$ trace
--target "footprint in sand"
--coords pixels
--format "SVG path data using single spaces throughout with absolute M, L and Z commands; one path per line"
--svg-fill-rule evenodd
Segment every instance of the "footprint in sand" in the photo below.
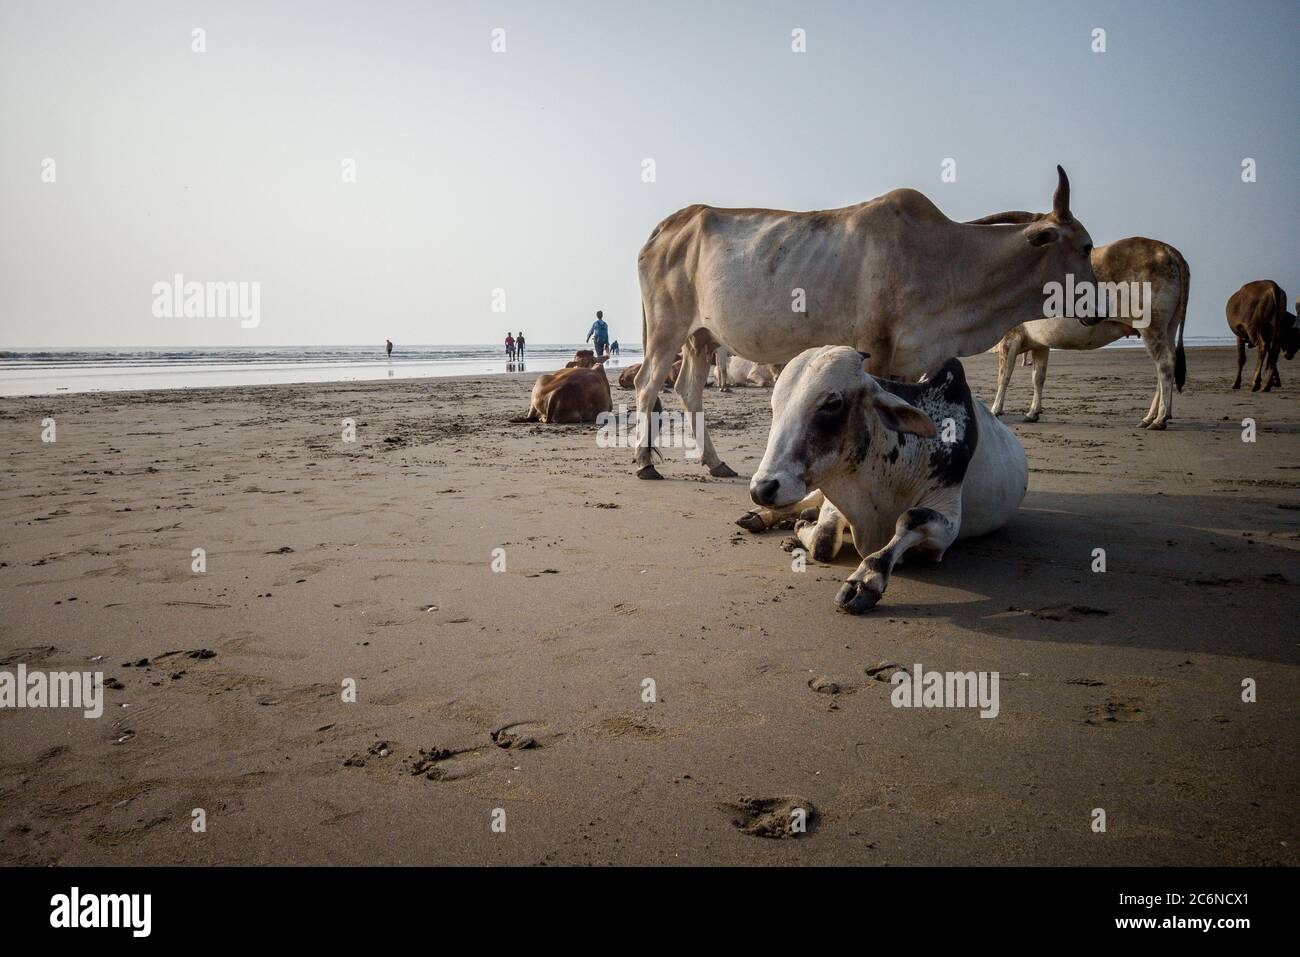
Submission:
M 900 666 L 895 663 L 882 661 L 875 666 L 866 668 L 865 672 L 867 676 L 881 682 L 890 683 L 892 678 L 893 674 L 900 670 Z
M 851 694 L 859 689 L 848 679 L 831 677 L 822 675 L 809 679 L 807 685 L 811 691 L 816 693 L 834 697 L 834 696 Z
M 1109 616 L 1109 610 L 1083 605 L 1072 604 L 1068 605 L 1052 606 L 1036 609 L 1029 609 L 1028 613 L 1032 616 L 1041 620 L 1056 621 L 1074 621 L 1096 616 Z
M 403 766 L 411 776 L 423 777 L 431 781 L 455 781 L 489 770 L 491 763 L 484 760 L 473 760 L 486 757 L 489 749 L 485 746 L 458 749 L 442 748 L 432 744 L 429 748 L 419 749 L 415 755 L 403 761 Z
M 732 815 L 732 824 L 744 834 L 771 839 L 780 839 L 800 837 L 812 832 L 820 819 L 820 813 L 811 802 L 794 794 L 771 798 L 760 798 L 746 797 L 735 803 L 725 803 L 718 806 Z
M 51 658 L 57 650 L 54 645 L 42 645 L 20 648 L 16 649 L 3 655 L 0 659 L 0 666 L 6 666 L 21 663 L 32 665 L 42 664 Z
M 552 731 L 548 726 L 543 723 L 531 720 L 521 720 L 498 725 L 489 732 L 492 742 L 499 748 L 507 750 L 523 750 L 548 747 L 562 737 L 562 733 Z
M 1147 716 L 1138 699 L 1128 698 L 1110 697 L 1104 704 L 1088 706 L 1085 723 L 1091 725 L 1102 725 L 1114 723 L 1145 721 Z

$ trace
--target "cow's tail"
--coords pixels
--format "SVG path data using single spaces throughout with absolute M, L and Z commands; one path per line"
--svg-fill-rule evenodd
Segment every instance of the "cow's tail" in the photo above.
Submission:
M 1175 384 L 1178 391 L 1182 393 L 1186 378 L 1186 359 L 1184 345 L 1184 333 L 1190 285 L 1190 271 L 1186 260 L 1177 250 L 1173 250 L 1180 273 L 1180 284 L 1179 299 L 1175 311 L 1175 320 L 1178 326 L 1178 334 L 1175 359 Z

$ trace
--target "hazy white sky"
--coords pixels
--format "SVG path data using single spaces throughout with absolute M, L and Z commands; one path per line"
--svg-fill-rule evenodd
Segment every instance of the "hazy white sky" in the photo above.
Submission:
M 521 327 L 533 343 L 580 340 L 600 307 L 618 339 L 640 340 L 636 253 L 658 219 L 689 202 L 803 209 L 858 203 L 899 185 L 919 188 L 956 220 L 1009 208 L 1048 209 L 1058 161 L 1073 178 L 1073 208 L 1099 244 L 1139 233 L 1179 246 L 1193 270 L 1188 335 L 1227 335 L 1222 304 L 1244 280 L 1267 277 L 1300 296 L 1297 252 L 1300 77 L 1295 66 L 1297 8 L 1293 2 L 946 3 L 484 2 L 2 2 L 0 24 L 0 346 L 247 345 L 495 342 Z M 261 283 L 261 325 L 243 330 L 237 319 L 155 319 L 152 286 L 178 272 L 188 280 Z M 957 160 L 957 182 L 939 181 L 944 158 Z M 1257 161 L 1257 183 L 1242 183 L 1242 158 Z M 792 29 L 806 30 L 807 53 L 791 52 Z M 1092 29 L 1106 29 L 1106 53 L 1092 53 Z M 491 52 L 493 28 L 505 29 L 506 52 Z M 356 183 L 342 182 L 343 159 L 356 159 Z M 657 182 L 642 182 L 642 159 L 655 160 Z M 206 53 L 192 52 L 193 29 L 206 31 Z M 491 311 L 495 288 L 505 289 L 506 313 Z M 55 183 L 41 181 L 44 160 L 55 160 Z

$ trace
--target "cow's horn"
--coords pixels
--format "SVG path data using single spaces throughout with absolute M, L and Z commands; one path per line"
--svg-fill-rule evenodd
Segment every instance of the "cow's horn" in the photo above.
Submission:
M 971 225 L 988 225 L 1027 224 L 1037 221 L 1039 214 L 1016 210 L 1010 210 L 1003 212 L 997 213 L 966 222 Z
M 1058 184 L 1053 199 L 1053 212 L 1058 221 L 1068 222 L 1072 219 L 1069 207 L 1070 193 L 1070 186 L 1068 178 L 1063 168 L 1058 164 Z

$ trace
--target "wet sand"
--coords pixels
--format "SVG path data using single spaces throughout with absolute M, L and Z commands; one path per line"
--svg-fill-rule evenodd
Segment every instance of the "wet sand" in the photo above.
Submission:
M 102 719 L 63 710 L 0 710 L 0 864 L 429 863 L 470 864 L 1296 864 L 1300 671 L 1295 629 L 1300 562 L 1300 365 L 1283 363 L 1284 390 L 1265 395 L 1231 391 L 1232 349 L 1189 349 L 1189 380 L 1166 433 L 1136 429 L 1155 385 L 1152 363 L 1140 349 L 1052 355 L 1042 422 L 1023 424 L 1030 370 L 1017 369 L 1006 416 L 1029 452 L 1031 489 L 1014 523 L 994 536 L 956 544 L 942 564 L 900 566 L 881 605 L 862 619 L 837 613 L 832 597 L 857 558 L 793 573 L 780 530 L 752 536 L 731 524 L 748 506 L 746 479 L 763 454 L 770 391 L 747 388 L 705 399 L 718 448 L 742 478 L 720 481 L 670 449 L 661 484 L 635 481 L 628 450 L 597 448 L 594 427 L 507 424 L 526 408 L 534 375 L 20 399 L 0 401 L 4 483 L 0 498 L 0 668 L 101 669 L 115 682 Z M 983 721 L 974 710 L 892 708 L 889 665 L 1000 672 L 1000 715 Z M 815 806 L 809 834 L 775 841 L 762 816 Z M 965 360 L 976 393 L 991 399 L 995 357 Z M 57 443 L 40 442 L 43 417 L 57 420 Z M 356 419 L 357 443 L 341 442 L 342 419 Z M 1258 702 L 1242 703 L 1242 679 L 1257 681 Z M 1241 440 L 1244 416 L 1258 422 L 1256 443 Z M 1090 571 L 1094 548 L 1106 549 L 1107 572 Z M 207 572 L 192 572 L 192 549 L 206 549 Z M 1106 833 L 1093 832 L 1093 808 L 1106 809 Z M 356 703 L 341 700 L 344 680 L 356 681 Z M 494 809 L 505 810 L 505 833 L 491 830 Z M 191 829 L 194 808 L 206 813 L 206 832 Z M 505 572 L 491 570 L 495 548 L 505 549 Z

